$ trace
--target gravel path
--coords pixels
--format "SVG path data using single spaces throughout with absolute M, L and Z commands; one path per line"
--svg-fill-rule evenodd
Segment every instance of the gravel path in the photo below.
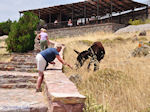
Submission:
M 141 25 L 130 25 L 124 28 L 122 28 L 118 30 L 115 32 L 116 34 L 123 33 L 127 33 L 136 32 L 140 32 L 145 30 L 146 31 L 150 30 L 150 24 L 143 24 Z

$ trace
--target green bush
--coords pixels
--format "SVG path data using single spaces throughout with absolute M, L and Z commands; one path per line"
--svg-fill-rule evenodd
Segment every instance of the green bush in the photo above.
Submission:
M 10 26 L 11 28 L 12 21 L 8 19 L 6 22 L 4 22 L 0 23 L 0 36 L 4 35 L 8 35 L 10 31 Z
M 129 22 L 129 24 L 134 25 L 146 24 L 143 22 L 145 21 L 139 20 L 134 20 L 130 19 Z
M 128 23 L 131 25 L 136 25 L 145 24 L 149 24 L 150 23 L 150 19 L 147 19 L 143 21 L 141 20 L 134 20 L 130 19 Z
M 145 24 L 149 24 L 150 23 L 150 19 L 146 19 L 145 22 Z
M 92 95 L 86 95 L 85 109 L 84 107 L 83 112 L 107 112 L 107 107 L 104 107 L 103 105 L 96 103 L 96 100 L 94 99 Z
M 10 52 L 26 52 L 34 49 L 34 42 L 35 36 L 34 32 L 36 29 L 39 22 L 39 21 L 38 17 L 34 15 L 35 14 L 29 12 L 25 12 L 23 16 L 20 18 L 18 22 L 16 22 L 16 21 L 12 23 L 9 35 L 7 39 L 6 38 L 7 50 Z

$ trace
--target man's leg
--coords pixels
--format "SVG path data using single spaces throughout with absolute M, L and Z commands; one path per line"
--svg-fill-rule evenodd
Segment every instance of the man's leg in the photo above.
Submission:
M 38 76 L 39 74 L 37 81 L 36 88 L 36 92 L 40 92 L 41 90 L 41 85 L 43 81 L 44 77 L 44 73 L 43 72 L 46 65 L 46 61 L 45 60 L 41 54 L 37 54 L 36 59 L 37 64 Z
M 39 72 L 39 76 L 38 76 L 36 88 L 36 89 L 38 93 L 41 87 L 41 85 L 43 81 L 44 77 L 44 73 L 40 71 Z

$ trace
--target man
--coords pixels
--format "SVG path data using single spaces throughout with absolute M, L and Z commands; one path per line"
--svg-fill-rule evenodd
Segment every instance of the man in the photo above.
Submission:
M 41 92 L 41 85 L 43 81 L 44 77 L 44 73 L 43 72 L 45 69 L 47 62 L 51 64 L 55 64 L 55 62 L 53 62 L 56 57 L 62 64 L 66 65 L 72 69 L 71 65 L 67 63 L 60 57 L 59 52 L 61 51 L 62 47 L 61 45 L 56 45 L 56 48 L 49 48 L 40 52 L 41 53 L 37 54 L 36 59 L 37 64 L 37 68 L 39 75 L 37 80 L 36 91 L 37 92 Z

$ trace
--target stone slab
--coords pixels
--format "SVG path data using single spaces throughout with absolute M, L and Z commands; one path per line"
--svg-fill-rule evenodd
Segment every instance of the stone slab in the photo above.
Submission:
M 0 89 L 0 112 L 46 112 L 48 111 L 48 107 L 46 102 L 47 102 L 45 98 L 44 98 L 42 93 L 37 93 L 36 94 L 35 89 Z

